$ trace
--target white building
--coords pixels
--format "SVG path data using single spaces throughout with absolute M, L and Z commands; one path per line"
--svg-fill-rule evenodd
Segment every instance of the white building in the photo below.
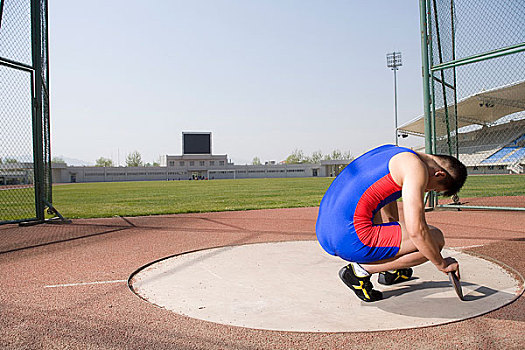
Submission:
M 182 132 L 182 139 L 183 155 L 166 155 L 161 157 L 160 166 L 152 167 L 79 167 L 73 166 L 67 167 L 59 165 L 53 166 L 53 181 L 62 183 L 85 182 L 149 181 L 160 180 L 170 181 L 183 180 L 266 178 L 284 178 L 337 176 L 342 169 L 348 164 L 351 160 L 325 161 L 318 164 L 275 164 L 275 162 L 269 162 L 264 165 L 235 165 L 228 159 L 227 155 L 212 155 L 211 132 Z
M 190 180 L 207 179 L 211 180 L 218 179 L 271 178 L 323 177 L 336 176 L 351 160 L 325 161 L 318 164 L 276 164 L 254 165 L 236 165 L 228 161 L 227 155 L 166 155 L 161 158 L 161 166 L 133 167 L 59 166 L 53 166 L 53 181 L 57 183 L 92 182 L 146 181 L 157 181 Z

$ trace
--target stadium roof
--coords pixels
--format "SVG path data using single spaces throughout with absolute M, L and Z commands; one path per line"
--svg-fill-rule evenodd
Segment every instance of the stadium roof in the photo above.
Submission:
M 525 81 L 515 83 L 489 90 L 480 92 L 460 100 L 457 103 L 458 128 L 471 125 L 486 125 L 494 122 L 504 116 L 525 110 Z M 402 125 L 398 128 L 399 132 L 414 135 L 423 136 L 425 131 L 424 126 L 424 116 L 420 116 Z M 436 110 L 437 115 L 444 115 L 444 106 Z M 448 110 L 450 114 L 454 113 L 454 105 L 449 103 Z

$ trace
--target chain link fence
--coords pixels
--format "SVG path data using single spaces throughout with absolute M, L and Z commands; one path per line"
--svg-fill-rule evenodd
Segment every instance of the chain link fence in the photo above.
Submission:
M 467 166 L 470 174 L 525 174 L 525 2 L 521 0 L 495 1 L 445 0 L 422 0 L 427 9 L 426 14 L 428 41 L 427 45 L 429 66 L 430 133 L 426 132 L 427 142 L 433 153 L 455 155 Z M 512 191 L 501 188 L 500 196 L 513 195 Z M 525 176 L 514 177 L 525 186 Z M 517 201 L 513 206 L 525 207 L 524 201 Z
M 44 209 L 51 204 L 51 181 L 49 131 L 48 66 L 47 57 L 47 1 L 13 0 L 0 0 L 0 224 L 5 223 L 44 220 Z

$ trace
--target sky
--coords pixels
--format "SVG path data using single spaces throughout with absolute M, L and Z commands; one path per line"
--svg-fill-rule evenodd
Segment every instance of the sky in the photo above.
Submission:
M 145 162 L 156 162 L 161 155 L 179 155 L 182 151 L 182 131 L 212 132 L 212 150 L 214 154 L 225 154 L 236 164 L 248 164 L 257 156 L 262 161 L 282 161 L 297 148 L 308 155 L 317 150 L 326 155 L 334 150 L 349 151 L 356 156 L 379 144 L 395 143 L 394 92 L 393 72 L 386 66 L 386 54 L 395 51 L 402 52 L 403 65 L 397 73 L 399 126 L 423 113 L 418 1 L 304 0 L 227 0 L 77 1 L 55 0 L 49 2 L 49 40 L 52 155 L 83 160 L 92 164 L 100 157 L 110 158 L 117 164 L 124 165 L 126 155 L 137 150 Z M 410 139 L 400 139 L 400 145 L 404 145 Z M 423 144 L 422 138 L 411 142 Z

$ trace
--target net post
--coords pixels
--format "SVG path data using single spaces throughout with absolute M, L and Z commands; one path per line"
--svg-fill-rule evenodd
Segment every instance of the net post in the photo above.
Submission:
M 44 221 L 45 217 L 44 190 L 44 169 L 43 146 L 42 107 L 42 65 L 41 58 L 42 46 L 41 48 L 42 37 L 40 21 L 41 5 L 39 0 L 37 1 L 31 1 L 31 36 L 32 58 L 32 64 L 34 71 L 32 78 L 32 103 L 33 143 L 34 147 L 33 151 L 34 171 L 35 203 L 36 217 L 38 221 Z
M 424 124 L 425 126 L 425 152 L 428 154 L 433 154 L 432 126 L 430 106 L 431 108 L 430 89 L 430 75 L 428 41 L 428 31 L 427 12 L 429 8 L 427 5 L 427 0 L 419 0 L 420 18 L 421 49 L 422 65 L 423 95 Z M 431 191 L 427 198 L 429 207 L 434 207 L 434 202 L 435 200 L 434 195 Z

